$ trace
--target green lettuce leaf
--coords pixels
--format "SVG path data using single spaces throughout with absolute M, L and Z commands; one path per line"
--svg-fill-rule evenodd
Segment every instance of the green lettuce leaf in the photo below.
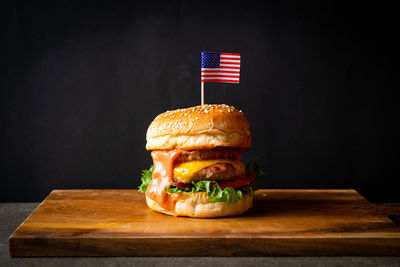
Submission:
M 206 192 L 210 198 L 210 202 L 214 203 L 217 202 L 235 203 L 243 198 L 243 195 L 249 194 L 250 195 L 252 191 L 255 191 L 259 189 L 261 184 L 261 178 L 265 176 L 265 172 L 261 170 L 257 163 L 257 159 L 256 158 L 249 161 L 246 165 L 246 169 L 250 170 L 256 174 L 256 177 L 252 183 L 237 188 L 227 187 L 222 190 L 218 184 L 214 182 L 210 181 L 199 181 L 191 183 L 192 188 L 180 188 L 180 187 L 171 185 L 170 187 L 166 187 L 164 190 L 169 194 L 185 192 Z M 148 186 L 152 178 L 153 166 L 151 166 L 149 170 L 142 170 L 142 183 L 139 187 L 139 192 L 145 193 Z
M 152 179 L 153 167 L 153 165 L 148 169 L 150 170 L 143 170 L 142 173 L 141 178 L 142 184 L 138 187 L 139 189 L 138 191 L 142 193 L 145 193 L 147 189 L 147 188 L 150 183 Z
M 214 203 L 219 202 L 234 203 L 242 199 L 244 194 L 248 194 L 251 193 L 250 187 L 246 185 L 242 187 L 236 188 L 227 187 L 222 190 L 218 184 L 210 181 L 199 181 L 195 182 L 192 182 L 193 188 L 182 188 L 175 186 L 166 187 L 165 190 L 169 194 L 185 192 L 206 192 L 210 198 L 210 202 Z

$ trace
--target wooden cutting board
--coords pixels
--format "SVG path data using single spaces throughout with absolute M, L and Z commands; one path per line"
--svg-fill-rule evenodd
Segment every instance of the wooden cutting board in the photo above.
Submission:
M 54 190 L 9 238 L 10 256 L 273 256 L 286 255 L 301 256 L 378 255 L 400 255 L 400 226 L 387 217 L 396 218 L 400 213 L 400 206 L 377 206 L 367 201 L 354 190 L 257 190 L 253 208 L 242 216 L 211 219 L 200 219 L 168 216 L 149 210 L 146 205 L 144 195 L 134 190 Z

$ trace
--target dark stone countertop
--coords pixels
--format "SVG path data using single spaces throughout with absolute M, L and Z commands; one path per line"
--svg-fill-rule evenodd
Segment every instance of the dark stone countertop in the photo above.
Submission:
M 87 267 L 94 266 L 177 266 L 254 266 L 400 266 L 400 257 L 82 257 L 76 258 L 72 257 L 66 258 L 57 257 L 49 258 L 13 258 L 9 256 L 8 249 L 8 238 L 12 233 L 37 206 L 40 203 L 0 203 L 0 266 L 83 266 Z

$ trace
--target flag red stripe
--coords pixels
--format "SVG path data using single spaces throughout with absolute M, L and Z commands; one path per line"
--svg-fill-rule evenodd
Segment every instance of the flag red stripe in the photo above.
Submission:
M 232 80 L 239 81 L 239 77 L 222 77 L 224 78 L 218 77 L 201 77 L 202 80 L 222 80 L 220 81 L 228 80 Z
M 226 66 L 221 66 L 220 64 L 220 68 L 223 69 L 231 69 L 240 70 L 240 67 L 236 67 Z
M 239 64 L 239 66 L 241 62 L 239 61 L 234 61 L 236 62 L 229 60 L 222 60 L 221 58 L 220 63 L 221 64 Z
M 226 65 L 230 64 L 228 65 L 239 65 L 240 67 L 240 62 L 236 63 L 237 62 L 225 62 L 221 61 L 220 64 L 220 66 Z
M 235 75 L 222 75 L 218 74 L 216 75 L 211 74 L 207 74 L 205 75 L 201 75 L 202 78 L 214 77 L 235 78 L 239 79 L 239 76 Z
M 205 73 L 210 73 L 217 72 L 232 73 L 240 73 L 240 71 L 233 71 L 217 70 L 203 70 L 200 72 Z
M 241 55 L 238 53 L 220 53 L 221 56 L 226 55 L 239 56 Z
M 229 80 L 213 79 L 203 79 L 200 81 L 205 82 L 219 82 L 234 83 L 239 83 L 239 79 L 233 80 Z
M 234 67 L 223 67 L 219 68 L 202 68 L 201 71 L 212 71 L 214 70 L 222 72 L 225 71 L 235 71 L 239 72 L 240 70 L 240 68 Z
M 223 57 L 222 58 L 221 56 L 220 61 L 230 61 L 241 62 L 241 59 L 239 58 Z

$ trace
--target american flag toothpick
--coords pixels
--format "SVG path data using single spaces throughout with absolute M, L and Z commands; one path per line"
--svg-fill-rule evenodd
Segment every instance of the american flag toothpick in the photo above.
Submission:
M 231 53 L 209 52 L 202 52 L 201 82 L 201 102 L 204 106 L 204 82 L 216 82 L 235 83 L 239 83 L 241 58 L 239 53 Z

